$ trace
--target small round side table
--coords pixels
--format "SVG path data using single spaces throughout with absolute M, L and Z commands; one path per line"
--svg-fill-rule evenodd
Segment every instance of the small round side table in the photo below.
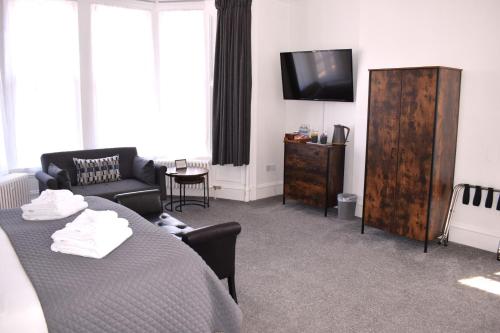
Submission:
M 209 207 L 209 179 L 208 170 L 204 168 L 194 167 L 189 167 L 182 169 L 177 169 L 173 167 L 167 169 L 166 174 L 169 178 L 170 196 L 170 201 L 166 204 L 165 208 L 170 211 L 176 210 L 177 211 L 182 212 L 182 206 L 189 205 L 197 205 L 204 208 Z M 191 199 L 186 200 L 186 185 L 195 185 L 198 184 L 203 184 L 203 200 Z M 179 199 L 174 201 L 173 198 L 173 184 L 175 181 L 179 186 Z M 178 203 L 178 205 L 174 207 L 174 203 Z

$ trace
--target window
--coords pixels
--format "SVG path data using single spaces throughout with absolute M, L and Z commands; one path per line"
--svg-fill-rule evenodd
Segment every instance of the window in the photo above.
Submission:
M 92 45 L 96 131 L 96 142 L 100 147 L 122 145 L 137 146 L 141 154 L 148 156 L 161 156 L 169 159 L 203 157 L 209 156 L 209 144 L 207 58 L 205 47 L 205 18 L 203 10 L 174 10 L 160 11 L 158 15 L 159 27 L 157 44 L 155 44 L 153 18 L 154 12 L 146 10 L 98 5 L 93 5 L 92 18 Z M 155 56 L 157 48 L 160 52 Z
M 208 92 L 207 58 L 204 10 L 171 10 L 159 12 L 160 88 L 161 112 L 165 118 L 165 125 L 168 141 L 177 143 L 169 147 L 169 152 L 173 158 L 188 157 L 207 157 L 209 153 L 209 108 Z
M 5 2 L 5 46 L 0 48 L 5 54 L 4 81 L 5 112 L 2 118 L 4 132 L 0 134 L 5 140 L 6 153 L 9 169 L 26 169 L 40 167 L 40 154 L 47 152 L 120 146 L 136 146 L 141 155 L 172 160 L 182 158 L 206 158 L 210 156 L 210 63 L 212 51 L 209 42 L 208 12 L 214 3 L 197 2 L 169 4 L 136 1 L 0 0 Z M 80 74 L 85 90 L 81 99 Z M 85 8 L 79 17 L 78 8 Z
M 105 6 L 107 5 L 92 5 L 92 55 L 94 86 L 96 137 L 96 142 L 99 147 L 129 146 L 136 146 L 141 154 L 148 156 L 157 155 L 156 138 L 160 136 L 159 115 L 155 84 L 155 66 L 152 24 L 152 12 L 146 10 Z
M 7 7 L 5 44 L 6 56 L 6 80 L 7 118 L 9 122 L 9 145 L 12 149 L 10 164 L 11 168 L 20 168 L 39 167 L 41 154 L 45 152 L 76 149 L 81 148 L 79 63 L 78 24 L 76 1 L 52 0 L 7 0 Z
M 8 171 L 8 167 L 6 151 L 5 136 L 4 128 L 5 124 L 4 118 L 5 106 L 3 94 L 2 74 L 0 70 L 0 176 L 6 174 Z

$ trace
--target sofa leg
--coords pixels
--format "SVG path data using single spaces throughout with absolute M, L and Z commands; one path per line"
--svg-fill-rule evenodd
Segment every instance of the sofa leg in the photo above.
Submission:
M 229 292 L 232 297 L 236 303 L 238 303 L 236 293 L 235 287 L 235 283 L 234 276 L 231 276 L 227 278 L 228 282 Z

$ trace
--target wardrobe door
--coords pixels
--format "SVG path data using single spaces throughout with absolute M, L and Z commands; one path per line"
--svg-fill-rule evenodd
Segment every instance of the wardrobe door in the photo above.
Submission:
M 398 234 L 419 240 L 424 240 L 429 202 L 430 180 L 431 176 L 433 143 L 437 77 L 437 69 L 416 69 L 403 71 L 402 78 L 402 90 L 399 143 L 399 161 L 396 198 L 397 204 L 394 225 Z
M 364 207 L 363 218 L 366 224 L 390 231 L 395 209 L 395 199 L 397 164 L 397 158 L 401 88 L 401 70 L 376 70 L 370 72 L 370 88 L 368 130 L 366 158 Z

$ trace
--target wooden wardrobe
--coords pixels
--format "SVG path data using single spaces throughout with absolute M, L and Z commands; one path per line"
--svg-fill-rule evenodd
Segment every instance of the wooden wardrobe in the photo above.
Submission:
M 363 219 L 362 233 L 366 224 L 396 234 L 425 242 L 425 252 L 427 248 L 427 241 L 438 237 L 442 230 L 453 188 L 460 91 L 461 69 L 441 67 L 421 67 L 415 68 L 376 69 L 370 71 L 368 124 L 367 133 Z

